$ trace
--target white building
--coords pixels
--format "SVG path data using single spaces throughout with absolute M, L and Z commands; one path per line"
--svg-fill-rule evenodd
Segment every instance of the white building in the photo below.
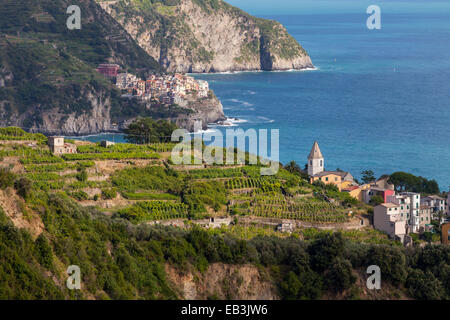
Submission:
M 315 141 L 308 157 L 308 176 L 312 176 L 321 172 L 324 171 L 324 158 L 321 152 L 317 140 L 316 143 Z
M 424 197 L 421 202 L 424 205 L 430 206 L 432 209 L 432 214 L 437 213 L 441 210 L 444 214 L 446 211 L 446 200 L 443 198 L 439 196 L 433 195 L 425 197 Z
M 64 137 L 58 136 L 50 136 L 52 137 L 48 137 L 48 144 L 52 153 L 57 154 L 72 154 L 77 152 L 77 148 L 75 144 L 65 143 Z
M 374 226 L 376 229 L 387 233 L 391 238 L 399 240 L 403 242 L 404 238 L 407 233 L 407 221 L 405 216 L 407 212 L 406 207 L 402 210 L 400 205 L 393 203 L 384 203 L 379 205 L 374 208 L 374 217 L 373 215 Z
M 415 233 L 419 232 L 420 226 L 420 215 L 421 197 L 419 193 L 407 192 L 400 193 L 401 196 L 407 196 L 410 200 L 409 206 L 410 208 L 408 224 L 409 224 L 411 232 Z
M 209 89 L 209 85 L 207 81 L 201 80 L 196 81 L 198 82 L 199 89 L 198 96 L 206 98 L 208 95 Z

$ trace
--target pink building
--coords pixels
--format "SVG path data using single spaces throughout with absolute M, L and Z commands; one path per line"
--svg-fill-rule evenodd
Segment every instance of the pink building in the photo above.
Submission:
M 97 71 L 105 76 L 110 77 L 117 77 L 118 72 L 120 68 L 119 65 L 115 64 L 100 64 L 98 68 L 97 67 Z

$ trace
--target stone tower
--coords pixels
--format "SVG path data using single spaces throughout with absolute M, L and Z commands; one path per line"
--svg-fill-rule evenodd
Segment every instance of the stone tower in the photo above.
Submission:
M 324 158 L 321 152 L 318 144 L 316 140 L 314 143 L 310 153 L 308 157 L 308 174 L 311 176 L 324 171 Z

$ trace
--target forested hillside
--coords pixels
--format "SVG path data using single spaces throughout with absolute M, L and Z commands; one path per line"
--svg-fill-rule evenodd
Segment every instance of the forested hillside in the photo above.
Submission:
M 151 115 L 144 105 L 132 100 L 120 100 L 120 93 L 110 81 L 97 73 L 96 69 L 99 63 L 115 63 L 120 65 L 122 71 L 129 71 L 142 76 L 151 72 L 161 72 L 159 64 L 135 43 L 130 35 L 93 0 L 70 1 L 60 0 L 9 0 L 0 2 L 0 14 L 2 18 L 0 22 L 0 125 L 17 125 L 36 132 L 40 132 L 75 135 L 117 130 L 121 121 L 141 115 Z M 70 15 L 65 12 L 70 5 L 78 5 L 81 10 L 81 30 L 69 30 L 66 25 L 66 21 Z M 160 117 L 172 116 L 175 111 L 171 113 L 157 112 Z
M 196 165 L 175 166 L 169 157 L 173 144 L 157 143 L 146 145 L 118 144 L 108 148 L 93 143 L 68 141 L 77 145 L 78 153 L 55 156 L 48 151 L 46 136 L 38 134 L 28 134 L 16 128 L 1 128 L 0 133 L 0 299 L 237 299 L 241 298 L 304 299 L 448 299 L 450 295 L 450 247 L 439 245 L 405 248 L 370 227 L 345 229 L 355 218 L 347 213 L 367 212 L 368 208 L 353 201 L 331 186 L 313 185 L 304 180 L 300 172 L 282 169 L 273 177 L 257 178 L 258 166 L 245 165 L 205 167 Z M 371 291 L 366 288 L 366 268 L 371 265 L 378 265 L 382 273 L 382 290 Z M 78 265 L 81 270 L 82 289 L 70 291 L 66 286 L 68 265 Z M 276 231 L 276 224 L 287 219 L 297 225 L 292 233 Z M 210 218 L 231 220 L 231 224 L 208 228 Z M 341 226 L 340 233 L 324 228 Z

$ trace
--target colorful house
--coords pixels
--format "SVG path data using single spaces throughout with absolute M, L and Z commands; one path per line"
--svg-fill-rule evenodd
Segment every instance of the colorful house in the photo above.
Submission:
M 326 184 L 333 184 L 337 186 L 340 191 L 349 187 L 355 184 L 353 176 L 350 173 L 342 171 L 324 171 L 324 158 L 322 154 L 317 141 L 315 141 L 308 157 L 308 173 L 310 177 L 310 184 L 316 181 L 320 181 Z

